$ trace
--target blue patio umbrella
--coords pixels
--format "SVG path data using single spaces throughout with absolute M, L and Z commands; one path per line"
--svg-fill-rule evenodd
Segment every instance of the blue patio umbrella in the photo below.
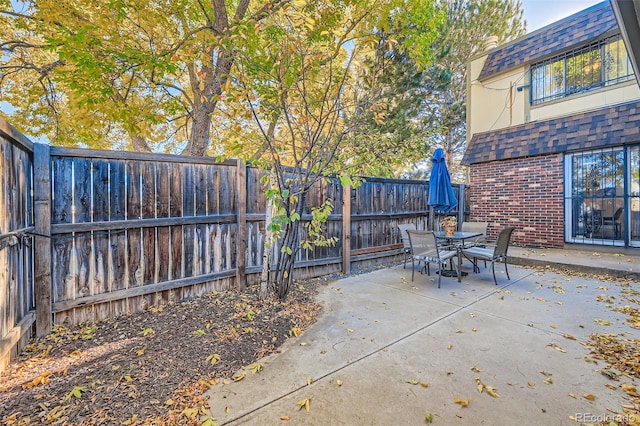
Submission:
M 443 213 L 448 213 L 458 205 L 458 201 L 453 190 L 449 172 L 446 164 L 444 151 L 441 147 L 435 150 L 431 161 L 433 162 L 429 185 L 428 205 L 433 207 L 435 211 Z

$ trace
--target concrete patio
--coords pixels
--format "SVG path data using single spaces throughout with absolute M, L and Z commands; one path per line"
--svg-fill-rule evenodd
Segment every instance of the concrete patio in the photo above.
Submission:
M 617 283 L 600 281 L 597 277 L 563 275 L 548 270 L 512 265 L 509 269 L 512 280 L 507 280 L 503 266 L 497 266 L 499 286 L 494 285 L 490 268 L 482 268 L 479 274 L 469 273 L 459 284 L 455 278 L 442 278 L 442 288 L 438 290 L 433 269 L 431 277 L 419 274 L 411 283 L 411 270 L 401 265 L 332 282 L 320 289 L 319 300 L 325 307 L 316 324 L 281 347 L 281 351 L 262 360 L 263 370 L 255 374 L 247 371 L 244 380 L 213 386 L 208 393 L 211 412 L 216 424 L 295 425 L 425 425 L 430 418 L 434 424 L 560 425 L 613 420 L 629 400 L 619 384 L 634 384 L 630 377 L 614 381 L 598 372 L 606 365 L 604 361 L 593 362 L 586 343 L 592 333 L 624 333 L 626 338 L 640 338 L 640 331 L 629 328 L 625 315 L 614 311 L 614 307 L 630 303 L 621 298 L 622 287 Z M 569 265 L 635 274 L 640 264 L 640 256 L 633 251 L 626 254 L 586 251 L 514 249 L 510 251 L 516 263 L 539 263 L 562 267 Z M 485 390 L 479 394 L 478 383 L 495 388 L 499 397 L 493 397 Z M 309 398 L 309 410 L 299 408 L 297 403 Z M 464 271 L 471 272 L 471 265 L 465 261 Z

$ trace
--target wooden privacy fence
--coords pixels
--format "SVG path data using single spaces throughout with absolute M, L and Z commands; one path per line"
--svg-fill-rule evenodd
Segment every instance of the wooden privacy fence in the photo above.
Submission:
M 32 196 L 33 182 L 33 144 L 4 121 L 0 119 L 0 152 L 2 156 L 0 160 L 0 371 L 16 352 L 25 345 L 31 336 L 30 331 L 36 319 L 34 304 L 34 287 L 33 252 L 29 246 L 31 240 L 25 234 L 34 231 L 33 202 Z
M 47 334 L 54 323 L 71 325 L 139 311 L 149 307 L 200 296 L 210 291 L 244 287 L 258 282 L 262 268 L 265 233 L 266 192 L 260 181 L 265 172 L 239 161 L 216 162 L 212 159 L 165 155 L 63 148 L 30 143 L 6 125 L 1 138 L 2 160 L 0 198 L 0 284 L 2 288 L 0 299 L 2 356 L 7 357 L 20 349 L 34 323 L 37 336 Z M 402 251 L 396 224 L 411 222 L 424 229 L 434 214 L 427 205 L 428 181 L 369 178 L 358 188 L 342 187 L 338 179 L 328 178 L 319 182 L 308 196 L 308 209 L 301 214 L 303 223 L 311 218 L 311 208 L 331 199 L 335 207 L 326 225 L 326 232 L 340 241 L 335 247 L 321 247 L 297 253 L 295 277 L 300 279 L 338 272 L 349 272 L 396 260 Z M 465 198 L 464 186 L 455 186 L 462 202 Z

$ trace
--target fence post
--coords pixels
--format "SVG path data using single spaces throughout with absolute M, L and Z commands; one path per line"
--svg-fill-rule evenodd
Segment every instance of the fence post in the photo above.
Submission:
M 34 160 L 34 226 L 36 234 L 34 248 L 34 269 L 35 281 L 34 285 L 36 316 L 36 336 L 41 337 L 49 334 L 52 328 L 52 311 L 51 307 L 52 299 L 51 257 L 52 255 L 50 234 L 51 220 L 51 184 L 50 179 L 51 173 L 50 146 L 43 144 L 35 143 L 33 152 Z
M 237 191 L 237 204 L 236 208 L 237 214 L 237 243 L 236 272 L 237 287 L 240 292 L 246 288 L 246 249 L 247 217 L 246 213 L 247 209 L 247 193 L 246 170 L 246 163 L 242 160 L 238 158 L 236 167 Z
M 342 233 L 343 237 L 342 242 L 342 261 L 343 265 L 342 270 L 344 274 L 350 274 L 350 255 L 351 245 L 350 241 L 351 237 L 350 231 L 351 231 L 351 185 L 343 185 L 343 192 L 342 196 L 343 200 L 342 213 Z

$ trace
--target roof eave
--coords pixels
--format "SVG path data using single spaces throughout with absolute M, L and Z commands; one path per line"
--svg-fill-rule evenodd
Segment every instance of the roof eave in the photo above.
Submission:
M 640 63 L 640 23 L 639 19 L 640 15 L 640 0 L 611 0 L 612 8 L 620 29 L 621 35 L 624 41 L 637 80 L 640 85 L 640 74 L 638 66 Z

